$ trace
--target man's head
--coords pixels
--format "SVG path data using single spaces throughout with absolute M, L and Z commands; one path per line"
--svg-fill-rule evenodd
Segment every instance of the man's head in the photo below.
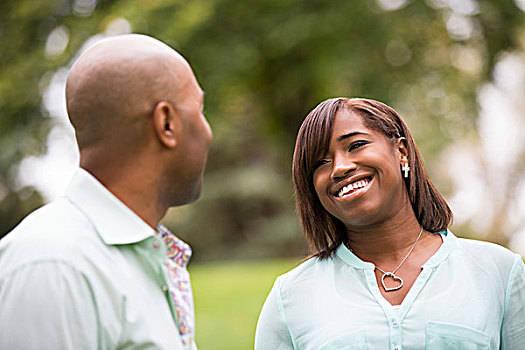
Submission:
M 75 129 L 81 156 L 81 166 L 89 170 L 107 186 L 113 183 L 122 183 L 125 177 L 128 188 L 132 184 L 142 189 L 146 187 L 159 193 L 160 205 L 171 206 L 192 202 L 199 196 L 205 162 L 212 135 L 211 130 L 202 112 L 203 104 L 203 93 L 189 65 L 183 57 L 168 46 L 157 40 L 143 35 L 124 35 L 103 40 L 82 54 L 73 66 L 68 77 L 66 92 L 68 115 Z

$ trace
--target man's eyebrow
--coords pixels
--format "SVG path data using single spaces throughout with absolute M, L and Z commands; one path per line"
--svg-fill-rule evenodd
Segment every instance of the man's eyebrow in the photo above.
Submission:
M 340 142 L 344 140 L 352 137 L 358 135 L 370 135 L 364 132 L 363 132 L 355 131 L 357 132 L 352 132 L 342 135 L 337 138 L 337 141 Z

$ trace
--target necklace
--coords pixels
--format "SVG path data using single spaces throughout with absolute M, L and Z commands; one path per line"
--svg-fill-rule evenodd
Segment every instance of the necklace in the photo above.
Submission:
M 395 271 L 396 273 L 402 265 L 408 258 L 414 249 L 421 236 L 423 231 L 423 227 L 421 225 L 421 229 L 417 238 L 413 245 L 407 254 L 397 267 L 391 272 L 387 272 L 383 270 L 374 264 L 375 269 L 379 270 L 383 274 L 381 278 L 381 283 L 383 288 L 386 292 L 395 291 L 401 289 L 404 283 L 403 279 L 400 277 L 395 275 Z M 400 283 L 396 286 L 388 288 L 385 284 L 385 278 L 391 277 L 394 281 Z

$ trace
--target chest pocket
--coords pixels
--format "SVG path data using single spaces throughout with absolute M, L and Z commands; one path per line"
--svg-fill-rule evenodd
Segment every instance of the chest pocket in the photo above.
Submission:
M 355 332 L 344 334 L 333 339 L 327 342 L 320 347 L 319 350 L 367 350 L 366 335 L 364 330 L 360 330 Z
M 426 350 L 481 350 L 490 349 L 490 345 L 491 337 L 477 330 L 465 326 L 446 323 L 432 322 L 428 322 L 426 336 Z

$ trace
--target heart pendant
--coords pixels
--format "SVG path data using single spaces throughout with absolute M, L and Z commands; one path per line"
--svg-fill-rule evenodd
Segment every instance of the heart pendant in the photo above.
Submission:
M 403 286 L 403 282 L 404 283 L 402 278 L 396 276 L 394 273 L 390 272 L 387 272 L 382 275 L 381 280 L 382 285 L 385 291 L 388 292 L 398 290 Z M 399 285 L 390 288 L 386 287 L 385 282 L 385 278 L 387 277 L 391 277 L 395 282 L 399 282 Z

